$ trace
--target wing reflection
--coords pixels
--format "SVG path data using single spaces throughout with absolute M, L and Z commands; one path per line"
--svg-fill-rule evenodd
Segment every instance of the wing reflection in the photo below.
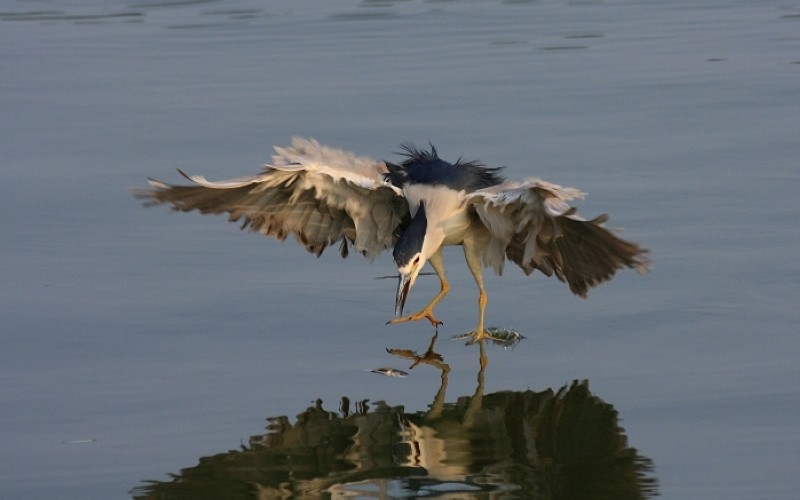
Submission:
M 322 400 L 301 412 L 293 425 L 287 417 L 268 418 L 267 434 L 250 437 L 249 443 L 238 450 L 201 458 L 197 466 L 184 469 L 170 481 L 150 482 L 132 491 L 134 498 L 278 498 L 323 496 L 372 497 L 376 498 L 434 496 L 441 498 L 479 497 L 484 498 L 514 497 L 554 499 L 567 498 L 603 498 L 626 499 L 649 498 L 658 494 L 651 460 L 629 447 L 615 408 L 590 392 L 587 381 L 576 381 L 555 391 L 502 391 L 484 395 L 484 382 L 487 360 L 482 343 L 476 390 L 471 396 L 461 396 L 453 403 L 444 403 L 450 368 L 434 350 L 436 336 L 424 354 L 407 349 L 387 349 L 391 354 L 413 361 L 412 369 L 424 363 L 441 370 L 441 384 L 428 411 L 408 412 L 383 402 L 340 400 L 339 412 L 324 410 Z

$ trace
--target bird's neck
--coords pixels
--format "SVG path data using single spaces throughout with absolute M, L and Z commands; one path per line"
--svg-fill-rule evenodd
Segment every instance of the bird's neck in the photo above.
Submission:
M 445 232 L 442 222 L 435 212 L 433 214 L 428 208 L 428 202 L 425 200 L 421 200 L 410 225 L 424 228 L 424 235 L 422 241 L 422 246 L 420 251 L 426 260 L 430 258 L 441 246 L 445 238 Z
M 450 245 L 460 244 L 470 222 L 465 209 L 464 192 L 454 190 L 444 186 L 434 186 L 418 184 L 411 184 L 404 187 L 404 193 L 409 204 L 409 209 L 412 214 L 416 214 L 420 206 L 424 207 L 427 228 L 423 248 L 423 254 L 428 257 L 437 251 L 442 244 Z

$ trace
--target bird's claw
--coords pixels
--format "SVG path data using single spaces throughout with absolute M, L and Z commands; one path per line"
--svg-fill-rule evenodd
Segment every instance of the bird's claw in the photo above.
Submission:
M 391 318 L 386 324 L 395 324 L 407 322 L 418 321 L 424 319 L 428 319 L 434 327 L 437 327 L 443 325 L 443 322 L 434 317 L 431 311 L 426 311 L 424 310 L 417 313 L 407 316 Z

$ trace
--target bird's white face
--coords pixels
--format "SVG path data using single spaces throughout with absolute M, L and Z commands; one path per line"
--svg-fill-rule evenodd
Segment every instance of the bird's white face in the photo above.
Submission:
M 399 281 L 396 298 L 396 303 L 395 316 L 402 316 L 404 306 L 409 293 L 414 284 L 419 273 L 425 264 L 426 260 L 422 253 L 417 253 L 408 263 L 402 266 L 398 266 Z

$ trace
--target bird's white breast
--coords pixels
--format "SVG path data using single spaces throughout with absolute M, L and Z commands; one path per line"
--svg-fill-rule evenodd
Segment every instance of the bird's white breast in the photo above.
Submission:
M 470 220 L 467 214 L 465 191 L 458 191 L 442 186 L 435 186 L 416 184 L 411 184 L 403 187 L 403 193 L 408 202 L 410 213 L 415 216 L 421 202 L 424 202 L 429 231 L 434 230 L 441 230 L 444 234 L 443 244 L 448 245 L 459 244 L 463 241 L 463 237 L 470 224 Z

